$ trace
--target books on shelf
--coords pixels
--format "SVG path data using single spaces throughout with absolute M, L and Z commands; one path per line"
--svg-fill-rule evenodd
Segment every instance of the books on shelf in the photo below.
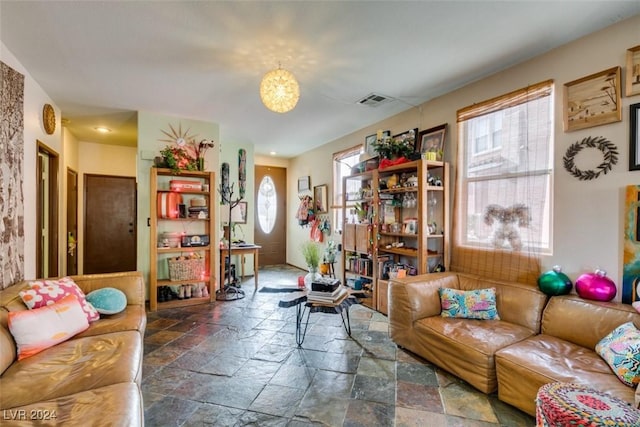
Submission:
M 346 288 L 340 285 L 335 291 L 331 292 L 313 291 L 309 291 L 307 295 L 307 302 L 326 303 L 334 303 L 340 300 L 348 292 Z

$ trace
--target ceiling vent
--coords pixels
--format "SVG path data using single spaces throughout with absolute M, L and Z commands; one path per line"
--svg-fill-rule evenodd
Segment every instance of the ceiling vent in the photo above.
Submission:
M 371 93 L 358 101 L 357 103 L 360 105 L 372 107 L 376 107 L 394 100 L 395 99 L 387 96 L 375 93 Z

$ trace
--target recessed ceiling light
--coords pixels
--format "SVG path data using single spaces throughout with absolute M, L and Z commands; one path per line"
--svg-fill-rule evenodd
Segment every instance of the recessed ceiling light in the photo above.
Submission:
M 111 132 L 111 129 L 101 126 L 99 126 L 94 128 L 97 132 L 103 133 L 107 133 Z
M 270 154 L 270 155 L 275 156 L 277 153 L 275 151 L 271 151 Z

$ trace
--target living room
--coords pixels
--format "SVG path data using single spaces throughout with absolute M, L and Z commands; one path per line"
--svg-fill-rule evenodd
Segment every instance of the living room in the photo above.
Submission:
M 452 165 L 451 182 L 456 177 L 458 133 L 456 112 L 463 108 L 549 79 L 553 80 L 553 124 L 552 237 L 551 250 L 541 256 L 542 271 L 550 270 L 554 265 L 561 265 L 565 273 L 574 280 L 582 273 L 603 269 L 618 286 L 616 300 L 621 300 L 624 264 L 625 188 L 640 182 L 638 170 L 630 170 L 631 154 L 630 105 L 640 102 L 640 95 L 625 96 L 624 84 L 631 70 L 627 69 L 627 50 L 640 45 L 640 17 L 636 15 L 540 55 L 441 95 L 410 109 L 349 133 L 290 159 L 277 159 L 264 155 L 255 155 L 253 144 L 222 140 L 220 149 L 210 150 L 205 160 L 210 169 L 217 172 L 222 161 L 232 165 L 231 176 L 236 176 L 237 153 L 240 148 L 247 149 L 247 194 L 254 194 L 253 170 L 256 165 L 285 167 L 287 171 L 286 216 L 293 220 L 298 206 L 298 177 L 310 176 L 312 185 L 328 183 L 332 195 L 333 170 L 332 155 L 361 143 L 381 129 L 399 132 L 417 127 L 422 130 L 447 122 L 445 160 Z M 149 173 L 154 157 L 165 144 L 158 142 L 168 124 L 178 125 L 218 142 L 222 139 L 224 124 L 144 111 L 137 112 L 138 140 L 135 148 L 104 145 L 79 140 L 68 131 L 60 120 L 61 112 L 54 101 L 7 46 L 3 42 L 0 52 L 2 62 L 24 75 L 24 163 L 22 167 L 24 199 L 24 246 L 20 278 L 36 279 L 36 258 L 35 177 L 36 141 L 40 141 L 60 154 L 62 168 L 70 167 L 82 174 L 105 174 L 137 177 L 138 190 L 137 268 L 146 279 L 149 273 L 149 237 L 147 224 L 150 202 Z M 563 91 L 565 84 L 614 67 L 621 67 L 621 119 L 607 124 L 573 131 L 564 131 L 565 101 Z M 603 136 L 617 147 L 619 156 L 611 171 L 592 180 L 580 180 L 563 168 L 563 159 L 570 145 L 592 136 Z M 299 242 L 309 239 L 309 229 L 288 220 L 286 263 L 304 269 L 306 263 L 299 249 Z M 57 110 L 55 132 L 50 135 L 44 131 L 41 118 L 42 106 L 48 102 Z M 602 162 L 598 150 L 585 150 L 579 161 L 584 170 Z M 246 240 L 253 241 L 253 210 L 250 206 L 247 224 L 242 229 Z M 59 272 L 66 272 L 66 260 L 60 256 Z M 67 241 L 60 241 L 60 254 L 67 251 Z M 218 242 L 222 236 L 219 228 L 212 241 Z M 60 206 L 60 217 L 65 218 L 65 206 Z M 79 238 L 78 253 L 82 258 L 82 242 Z M 62 177 L 60 188 L 65 188 L 66 183 Z

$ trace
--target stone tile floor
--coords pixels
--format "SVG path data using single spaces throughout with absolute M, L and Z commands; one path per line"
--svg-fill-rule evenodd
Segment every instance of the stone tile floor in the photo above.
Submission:
M 313 313 L 304 343 L 300 349 L 295 342 L 295 308 L 278 308 L 280 298 L 291 294 L 254 292 L 253 278 L 249 278 L 241 284 L 247 295 L 244 299 L 148 313 L 142 386 L 146 426 L 375 426 L 504 426 L 515 427 L 536 425 L 533 418 L 499 401 L 495 395 L 486 395 L 416 356 L 397 347 L 389 338 L 387 317 L 360 305 L 350 307 L 352 338 L 348 337 L 342 325 L 340 315 Z M 288 266 L 277 266 L 260 269 L 260 286 L 293 284 L 304 271 Z

